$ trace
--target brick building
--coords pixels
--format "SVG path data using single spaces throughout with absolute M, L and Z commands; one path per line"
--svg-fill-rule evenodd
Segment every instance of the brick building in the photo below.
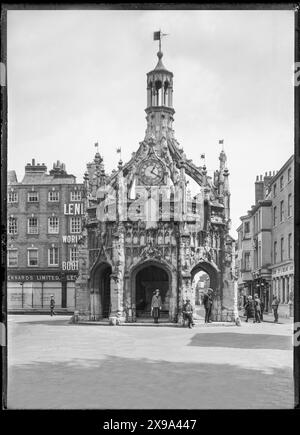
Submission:
M 290 314 L 292 314 L 294 294 L 294 155 L 289 159 L 272 179 L 270 185 L 269 195 L 272 201 L 272 221 L 271 225 L 272 231 L 272 265 L 270 265 L 272 285 L 272 293 L 278 296 L 282 304 L 289 308 Z
M 266 309 L 270 310 L 273 295 L 277 295 L 281 302 L 281 308 L 288 315 L 292 315 L 294 284 L 293 280 L 294 272 L 293 240 L 294 234 L 294 157 L 292 155 L 279 171 L 266 173 L 264 177 L 258 175 L 255 184 L 255 204 L 248 213 L 240 218 L 242 222 L 238 229 L 238 250 L 237 254 L 238 266 L 238 282 L 239 294 L 241 298 L 249 294 L 253 296 L 256 292 L 264 300 Z
M 19 183 L 15 171 L 9 171 L 8 176 L 7 207 L 7 230 L 8 234 L 7 255 L 7 300 L 9 311 L 48 310 L 49 306 L 50 295 L 54 294 L 57 309 L 68 311 L 73 311 L 75 306 L 75 283 L 78 273 L 78 243 L 80 242 L 83 210 L 82 193 L 83 184 L 77 184 L 75 176 L 68 174 L 63 163 L 57 162 L 53 166 L 48 175 L 45 163 L 39 164 L 34 160 L 26 165 L 24 178 Z

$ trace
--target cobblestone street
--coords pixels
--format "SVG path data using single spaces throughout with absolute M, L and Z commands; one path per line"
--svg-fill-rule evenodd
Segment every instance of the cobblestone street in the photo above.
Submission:
M 277 324 L 269 323 L 255 324 L 242 322 L 242 327 L 229 326 L 197 327 L 193 329 L 174 327 L 114 327 L 94 325 L 71 325 L 67 316 L 24 315 L 10 315 L 8 323 L 8 409 L 47 409 L 51 408 L 60 409 L 113 409 L 178 409 L 293 408 L 293 374 L 292 323 Z

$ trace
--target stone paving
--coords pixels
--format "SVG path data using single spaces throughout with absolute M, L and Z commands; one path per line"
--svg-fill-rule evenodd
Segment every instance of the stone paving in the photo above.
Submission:
M 8 323 L 8 409 L 204 409 L 293 408 L 293 368 L 292 323 L 276 324 L 270 323 L 252 324 L 243 322 L 241 327 L 231 326 L 198 327 L 193 329 L 168 327 L 153 327 L 146 326 L 132 327 L 93 325 L 69 325 L 69 316 L 21 315 L 10 315 Z

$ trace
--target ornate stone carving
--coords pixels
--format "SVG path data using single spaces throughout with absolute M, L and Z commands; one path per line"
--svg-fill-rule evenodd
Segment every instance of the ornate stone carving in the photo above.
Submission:
M 150 245 L 143 249 L 140 255 L 141 255 L 141 259 L 145 260 L 147 258 L 151 258 L 159 260 L 163 259 L 162 258 L 162 253 L 160 249 Z

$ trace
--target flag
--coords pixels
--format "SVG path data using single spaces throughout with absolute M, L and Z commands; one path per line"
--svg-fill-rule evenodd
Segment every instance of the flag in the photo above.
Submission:
M 219 140 L 219 144 L 223 144 L 224 142 L 223 138 L 222 140 Z
M 121 153 L 121 147 L 118 147 L 116 150 L 117 153 Z
M 97 146 L 98 148 L 98 142 L 97 142 L 94 144 L 96 148 Z
M 160 40 L 161 38 L 161 31 L 155 31 L 153 34 L 153 39 L 156 40 Z

